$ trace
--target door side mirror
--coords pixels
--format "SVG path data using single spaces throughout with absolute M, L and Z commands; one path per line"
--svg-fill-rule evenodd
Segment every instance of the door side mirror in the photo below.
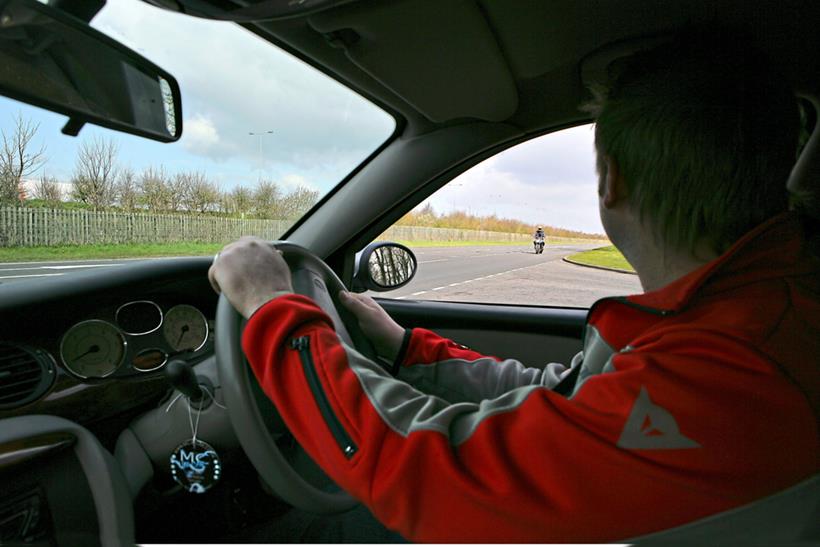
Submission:
M 363 292 L 367 290 L 380 292 L 387 291 L 402 287 L 411 281 L 417 271 L 417 259 L 410 249 L 400 244 L 389 242 L 376 242 L 370 244 L 357 254 L 354 269 L 353 292 Z

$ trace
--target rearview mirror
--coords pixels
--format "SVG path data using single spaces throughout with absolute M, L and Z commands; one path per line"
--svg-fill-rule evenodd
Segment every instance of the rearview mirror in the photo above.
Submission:
M 415 274 L 417 267 L 417 261 L 411 250 L 401 244 L 386 242 L 377 242 L 369 245 L 356 255 L 356 259 L 353 290 L 360 292 L 365 290 L 380 291 L 386 291 L 395 289 L 408 284 Z
M 94 29 L 84 22 L 60 10 L 33 0 L 10 0 L 0 3 L 0 93 L 14 99 L 69 116 L 69 120 L 62 132 L 75 136 L 86 122 L 165 142 L 175 141 L 181 136 L 182 128 L 180 93 L 177 82 L 172 76 L 141 56 Z

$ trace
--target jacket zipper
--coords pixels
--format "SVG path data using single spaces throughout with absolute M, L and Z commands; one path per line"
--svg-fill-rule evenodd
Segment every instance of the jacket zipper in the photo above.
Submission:
M 356 446 L 334 413 L 320 382 L 310 351 L 310 336 L 303 336 L 291 339 L 290 344 L 291 348 L 298 351 L 309 387 L 320 411 L 333 436 L 344 455 L 349 460 L 358 451 Z

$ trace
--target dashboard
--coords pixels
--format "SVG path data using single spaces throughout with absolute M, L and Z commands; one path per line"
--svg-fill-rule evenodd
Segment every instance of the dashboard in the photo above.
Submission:
M 62 336 L 59 350 L 60 362 L 70 372 L 80 379 L 100 379 L 108 377 L 127 377 L 159 370 L 167 363 L 170 357 L 199 351 L 207 342 L 212 325 L 196 306 L 182 303 L 163 306 L 151 300 L 128 301 L 117 308 L 113 315 L 114 321 L 106 320 L 110 313 L 100 314 L 101 318 L 86 319 L 72 325 Z
M 0 418 L 30 414 L 52 414 L 89 426 L 160 398 L 171 389 L 163 371 L 170 361 L 178 359 L 193 365 L 213 355 L 213 321 L 217 299 L 206 278 L 210 258 L 145 261 L 114 272 L 93 271 L 75 274 L 72 279 L 44 280 L 27 286 L 21 283 L 0 287 L 0 378 Z

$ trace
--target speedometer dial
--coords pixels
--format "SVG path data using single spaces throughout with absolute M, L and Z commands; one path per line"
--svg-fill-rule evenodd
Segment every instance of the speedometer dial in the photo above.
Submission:
M 163 333 L 166 340 L 175 351 L 196 351 L 204 345 L 208 336 L 208 325 L 205 316 L 195 307 L 188 305 L 176 305 L 166 313 L 163 325 Z
M 87 320 L 74 325 L 64 336 L 61 343 L 60 352 L 63 362 L 68 369 L 77 376 L 84 378 L 101 378 L 111 375 L 121 364 L 125 355 L 126 342 L 121 332 L 113 324 L 100 320 Z

